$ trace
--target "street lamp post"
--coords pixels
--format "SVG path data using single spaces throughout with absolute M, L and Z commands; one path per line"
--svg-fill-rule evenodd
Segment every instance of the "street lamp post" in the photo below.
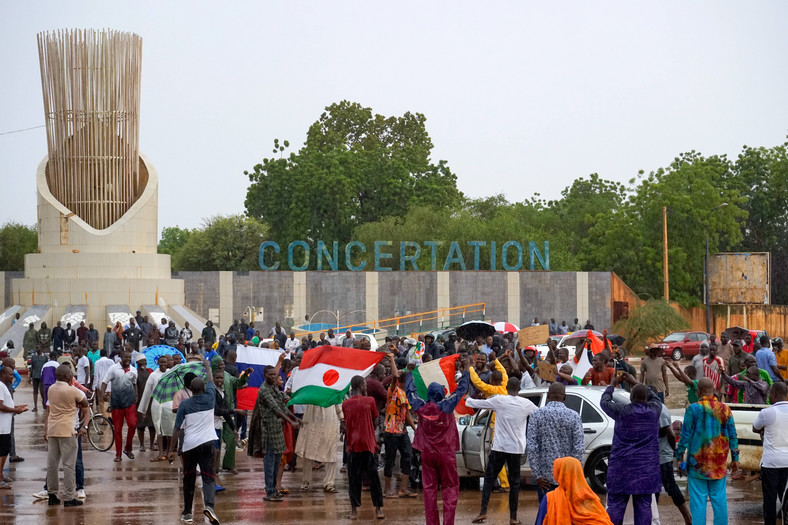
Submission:
M 709 333 L 711 328 L 711 315 L 709 291 L 710 290 L 709 277 L 709 229 L 708 220 L 713 212 L 728 205 L 729 203 L 725 202 L 720 204 L 708 212 L 706 219 L 705 234 L 705 268 L 704 272 L 705 290 L 706 322 L 706 332 Z

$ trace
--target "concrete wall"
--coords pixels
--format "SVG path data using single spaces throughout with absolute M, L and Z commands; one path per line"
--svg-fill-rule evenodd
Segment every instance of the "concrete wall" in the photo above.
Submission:
M 565 320 L 569 323 L 577 316 L 583 324 L 589 318 L 597 328 L 607 328 L 611 322 L 611 274 L 607 272 L 515 272 L 495 271 L 449 272 L 258 272 L 179 272 L 172 277 L 185 280 L 186 306 L 207 318 L 209 309 L 220 309 L 220 329 L 225 329 L 249 307 L 263 310 L 263 314 L 255 318 L 262 334 L 279 321 L 286 325 L 301 324 L 305 315 L 313 316 L 313 322 L 334 323 L 338 311 L 341 324 L 350 324 L 475 303 L 486 303 L 486 318 L 496 321 L 509 321 L 526 327 L 533 318 Z

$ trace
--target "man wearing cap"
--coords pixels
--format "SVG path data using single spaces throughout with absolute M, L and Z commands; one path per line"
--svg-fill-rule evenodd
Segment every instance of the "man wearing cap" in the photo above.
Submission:
M 149 448 L 154 449 L 154 439 L 156 434 L 151 415 L 150 408 L 144 412 L 139 409 L 141 405 L 140 401 L 148 381 L 151 374 L 147 367 L 147 360 L 145 355 L 141 353 L 136 356 L 136 362 L 138 378 L 136 382 L 138 415 L 136 428 L 141 451 L 145 451 L 145 444 L 144 435 L 146 427 L 149 430 L 150 440 Z

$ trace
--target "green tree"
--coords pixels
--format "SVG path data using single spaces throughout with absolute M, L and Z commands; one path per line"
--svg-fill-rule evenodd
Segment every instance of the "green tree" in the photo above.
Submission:
M 35 226 L 27 226 L 20 223 L 13 222 L 9 222 L 0 227 L 0 271 L 24 271 L 24 255 L 37 252 L 38 246 L 37 231 Z
M 356 103 L 344 101 L 330 105 L 309 129 L 304 146 L 296 153 L 285 154 L 289 144 L 275 140 L 273 153 L 278 157 L 265 159 L 245 173 L 250 179 L 245 205 L 247 214 L 269 225 L 271 238 L 283 246 L 300 239 L 306 240 L 314 250 L 316 240 L 348 242 L 357 226 L 389 217 L 403 217 L 412 207 L 451 208 L 460 204 L 462 196 L 456 186 L 456 178 L 445 161 L 431 162 L 430 155 L 433 146 L 425 125 L 426 119 L 423 114 L 409 112 L 400 117 L 383 117 Z
M 166 227 L 162 229 L 161 239 L 158 244 L 157 252 L 160 254 L 170 254 L 174 262 L 177 255 L 186 244 L 192 234 L 193 230 L 185 228 L 176 227 Z M 173 267 L 173 270 L 179 271 L 179 268 Z
M 631 310 L 627 318 L 618 321 L 612 328 L 612 332 L 620 335 L 626 338 L 625 346 L 628 350 L 637 354 L 643 351 L 647 344 L 654 342 L 672 332 L 689 329 L 689 324 L 682 314 L 675 308 L 662 299 L 653 299 L 647 301 Z
M 728 185 L 749 198 L 743 207 L 749 213 L 742 227 L 743 237 L 735 247 L 736 251 L 757 252 L 770 252 L 772 273 L 771 286 L 771 302 L 777 304 L 788 304 L 788 282 L 783 277 L 788 271 L 788 143 L 771 148 L 754 148 L 745 146 L 736 161 Z
M 668 208 L 668 253 L 671 299 L 687 306 L 700 303 L 702 296 L 706 227 L 709 231 L 710 251 L 715 254 L 722 247 L 728 249 L 742 240 L 741 225 L 748 215 L 743 207 L 747 200 L 735 189 L 727 187 L 726 181 L 731 177 L 731 162 L 724 156 L 705 157 L 695 152 L 681 154 L 668 168 L 661 168 L 631 181 L 627 199 L 620 208 L 607 210 L 595 218 L 595 224 L 589 229 L 587 238 L 583 240 L 580 256 L 584 270 L 612 270 L 619 274 L 635 292 L 645 297 L 662 297 L 662 206 Z M 723 203 L 728 203 L 726 207 L 712 214 L 713 209 Z
M 258 262 L 259 247 L 266 238 L 267 228 L 255 219 L 239 215 L 216 216 L 204 221 L 202 228 L 192 231 L 182 249 L 177 252 L 173 260 L 173 267 L 181 271 L 246 271 L 259 269 Z

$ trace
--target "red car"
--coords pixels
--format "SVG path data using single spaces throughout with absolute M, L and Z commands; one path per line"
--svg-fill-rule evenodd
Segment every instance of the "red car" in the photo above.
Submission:
M 678 361 L 685 357 L 690 358 L 698 354 L 701 343 L 705 342 L 709 343 L 709 333 L 698 331 L 689 331 L 687 332 L 675 332 L 668 335 L 660 343 L 656 343 L 651 347 L 657 347 L 663 349 L 663 356 L 672 358 L 674 361 Z

